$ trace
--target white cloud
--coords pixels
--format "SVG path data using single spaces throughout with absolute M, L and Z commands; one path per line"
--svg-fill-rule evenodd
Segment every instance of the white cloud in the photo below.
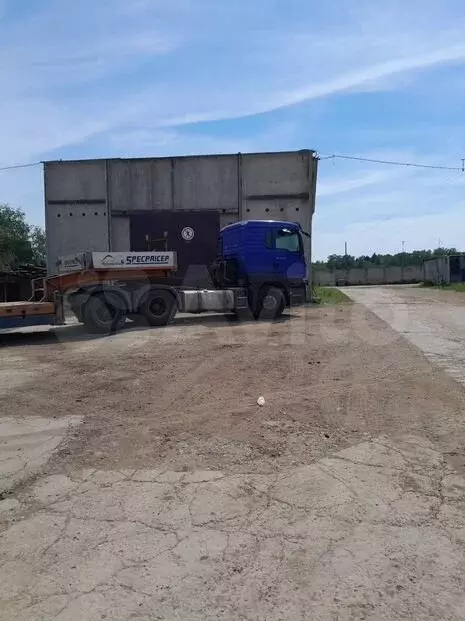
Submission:
M 90 134 L 119 131 L 122 126 L 148 124 L 161 127 L 222 119 L 240 118 L 347 91 L 381 90 L 396 84 L 395 78 L 412 74 L 417 71 L 465 60 L 465 50 L 459 18 L 451 25 L 432 3 L 421 4 L 420 29 L 414 22 L 420 5 L 414 1 L 411 8 L 398 1 L 373 11 L 368 3 L 349 11 L 344 2 L 336 3 L 334 15 L 315 16 L 302 7 L 301 19 L 271 11 L 272 6 L 265 0 L 252 4 L 239 1 L 235 4 L 202 0 L 195 3 L 179 0 L 168 4 L 156 1 L 129 3 L 125 0 L 84 0 L 80 3 L 55 0 L 39 7 L 38 12 L 11 23 L 2 38 L 0 57 L 0 77 L 5 92 L 0 129 L 1 145 L 5 145 L 13 133 L 18 138 L 15 158 L 25 158 L 86 140 Z M 9 161 L 11 152 L 0 145 L 0 161 Z M 36 123 L 39 110 L 42 122 Z

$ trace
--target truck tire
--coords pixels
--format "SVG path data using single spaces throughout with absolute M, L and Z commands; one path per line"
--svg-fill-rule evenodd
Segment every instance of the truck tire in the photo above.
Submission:
M 100 293 L 90 296 L 82 307 L 82 319 L 85 326 L 89 332 L 102 334 L 114 332 L 123 327 L 126 321 L 126 313 L 119 299 L 109 294 Z
M 272 286 L 263 290 L 259 298 L 257 313 L 256 312 L 257 318 L 265 320 L 272 320 L 278 318 L 283 312 L 285 305 L 285 297 L 283 291 L 277 287 Z
M 147 322 L 150 326 L 162 326 L 166 325 L 173 320 L 177 310 L 177 302 L 175 296 L 169 291 L 161 289 L 150 289 L 143 298 L 139 309 L 139 313 Z

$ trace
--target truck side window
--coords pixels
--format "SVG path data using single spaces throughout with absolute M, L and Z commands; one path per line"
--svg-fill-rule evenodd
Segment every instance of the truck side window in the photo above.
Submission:
M 281 229 L 276 231 L 276 249 L 280 249 L 287 250 L 291 252 L 298 252 L 301 250 L 300 245 L 300 241 L 298 233 L 295 231 L 291 231 L 287 229 Z
M 268 249 L 274 249 L 273 231 L 271 230 L 267 230 L 266 232 L 265 247 Z

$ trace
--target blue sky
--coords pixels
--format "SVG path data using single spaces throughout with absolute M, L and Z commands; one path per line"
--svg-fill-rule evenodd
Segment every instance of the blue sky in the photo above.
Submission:
M 327 4 L 302 0 L 19 0 L 0 0 L 0 166 L 39 160 L 94 157 L 147 156 L 311 148 L 323 153 L 343 153 L 375 158 L 460 166 L 465 153 L 465 36 L 465 12 L 459 0 L 393 0 L 381 3 L 365 0 L 328 0 Z M 353 254 L 400 250 L 403 239 L 407 249 L 451 244 L 465 249 L 465 174 L 453 172 L 396 167 L 341 160 L 321 160 L 314 228 L 314 252 L 317 257 L 343 251 L 345 240 Z M 43 223 L 42 173 L 40 167 L 0 173 L 0 200 L 24 209 L 31 223 Z

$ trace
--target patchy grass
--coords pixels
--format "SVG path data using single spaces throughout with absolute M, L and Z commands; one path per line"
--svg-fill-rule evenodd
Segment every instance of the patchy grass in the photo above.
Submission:
M 314 292 L 315 297 L 318 302 L 322 304 L 329 305 L 333 305 L 348 304 L 352 303 L 352 300 L 340 290 L 336 288 L 332 287 L 315 287 Z
M 453 291 L 465 293 L 465 283 L 457 283 L 447 284 L 435 285 L 429 282 L 425 282 L 420 285 L 422 287 L 434 288 L 437 289 Z

